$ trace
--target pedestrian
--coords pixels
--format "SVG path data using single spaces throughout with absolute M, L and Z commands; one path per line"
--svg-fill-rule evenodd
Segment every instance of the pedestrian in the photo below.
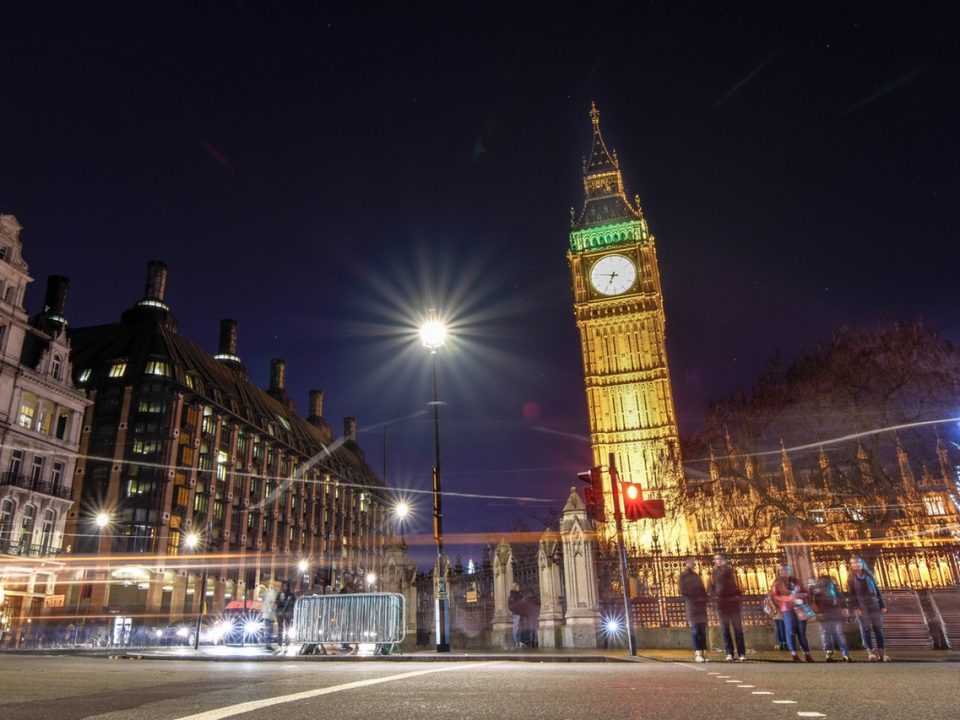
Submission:
M 701 577 L 695 570 L 695 560 L 692 556 L 685 559 L 685 568 L 680 575 L 678 585 L 679 594 L 684 598 L 685 604 L 686 618 L 691 630 L 691 640 L 695 653 L 694 662 L 707 662 L 706 654 L 707 612 L 707 604 L 708 596 Z
M 810 653 L 806 633 L 807 618 L 798 616 L 796 609 L 798 604 L 802 605 L 805 601 L 807 594 L 799 581 L 792 576 L 790 566 L 784 564 L 778 567 L 778 576 L 768 593 L 778 605 L 784 621 L 787 647 L 791 653 L 793 662 L 801 662 L 797 650 L 797 639 L 807 662 L 816 662 Z
M 281 585 L 281 589 L 276 598 L 275 605 L 275 612 L 278 628 L 279 640 L 280 644 L 289 644 L 289 636 L 292 632 L 293 618 L 296 599 L 296 596 L 291 589 L 289 581 L 283 581 Z
M 849 565 L 850 569 L 847 581 L 847 598 L 857 618 L 864 646 L 868 652 L 868 660 L 872 662 L 882 661 L 887 662 L 893 660 L 885 651 L 883 629 L 883 617 L 887 611 L 884 600 L 874 577 L 861 557 L 852 555 Z
M 843 621 L 849 614 L 843 594 L 833 579 L 828 575 L 822 574 L 815 582 L 811 580 L 811 605 L 817 613 L 820 626 L 822 645 L 825 652 L 826 662 L 835 662 L 834 653 L 839 649 L 841 661 L 852 662 L 848 646 L 843 629 Z
M 785 624 L 778 606 L 772 620 L 774 627 L 775 640 L 774 649 L 777 650 L 784 651 L 787 649 Z
M 508 598 L 508 608 L 512 615 L 512 630 L 514 647 L 519 648 L 523 647 L 521 633 L 523 613 L 523 606 L 524 600 L 519 583 L 514 583 Z
M 715 566 L 711 574 L 708 591 L 715 599 L 726 655 L 725 660 L 729 662 L 736 658 L 741 662 L 746 661 L 741 609 L 741 592 L 734 569 L 729 565 L 725 554 L 717 552 L 714 556 Z M 731 627 L 734 633 L 731 637 Z

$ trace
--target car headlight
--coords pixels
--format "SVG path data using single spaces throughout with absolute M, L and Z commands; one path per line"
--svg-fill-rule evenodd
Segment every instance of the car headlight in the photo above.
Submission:
M 263 623 L 259 621 L 248 621 L 244 623 L 244 630 L 245 634 L 249 635 L 253 635 L 261 631 L 263 627 Z
M 183 627 L 176 629 L 176 635 L 179 637 L 183 638 L 188 636 L 189 632 L 188 628 Z

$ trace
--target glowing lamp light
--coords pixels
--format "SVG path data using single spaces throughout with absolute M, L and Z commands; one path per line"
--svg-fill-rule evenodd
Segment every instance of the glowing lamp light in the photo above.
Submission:
M 196 548 L 199 543 L 199 536 L 195 533 L 191 532 L 186 536 L 185 540 L 185 544 L 187 548 L 192 549 Z
M 301 559 L 298 563 L 298 569 L 301 574 L 305 574 L 309 567 L 307 560 Z
M 395 515 L 399 520 L 403 520 L 409 515 L 410 509 L 407 503 L 401 501 L 395 506 L 394 511 Z
M 633 500 L 637 499 L 639 492 L 637 486 L 633 484 L 628 484 L 625 491 L 628 499 Z
M 373 586 L 376 582 L 377 578 L 376 574 L 375 574 L 371 572 L 366 575 L 366 580 L 367 584 Z
M 110 514 L 103 512 L 96 514 L 94 519 L 96 526 L 100 529 L 104 528 L 110 524 Z
M 618 620 L 614 619 L 609 619 L 606 623 L 606 629 L 609 634 L 615 634 L 619 632 L 620 628 L 620 624 Z
M 442 322 L 436 318 L 435 314 L 431 311 L 429 318 L 420 328 L 420 336 L 422 344 L 427 348 L 433 351 L 442 346 L 445 340 L 447 332 L 446 328 Z

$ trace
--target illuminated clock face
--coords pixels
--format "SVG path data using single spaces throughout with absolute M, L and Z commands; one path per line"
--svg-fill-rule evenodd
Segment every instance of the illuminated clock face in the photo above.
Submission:
M 622 255 L 608 255 L 597 261 L 593 266 L 590 272 L 591 283 L 596 291 L 604 295 L 611 296 L 620 294 L 626 291 L 634 285 L 637 276 L 636 267 L 631 260 Z

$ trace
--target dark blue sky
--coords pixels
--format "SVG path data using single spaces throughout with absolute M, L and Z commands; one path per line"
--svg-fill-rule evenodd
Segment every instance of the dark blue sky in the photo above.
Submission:
M 463 493 L 562 499 L 589 457 L 582 374 L 566 258 L 570 206 L 582 203 L 580 163 L 590 144 L 589 102 L 596 100 L 607 145 L 617 149 L 630 194 L 638 193 L 658 243 L 675 395 L 683 432 L 696 432 L 710 399 L 752 382 L 775 348 L 789 356 L 826 338 L 837 325 L 922 317 L 953 340 L 960 336 L 957 272 L 960 207 L 958 23 L 945 11 L 903 4 L 637 3 L 552 3 L 518 6 L 477 3 L 304 4 L 299 3 L 33 3 L 5 9 L 0 57 L 0 211 L 17 215 L 35 284 L 27 307 L 38 310 L 46 274 L 61 273 L 72 278 L 67 315 L 75 327 L 113 321 L 141 295 L 146 260 L 161 259 L 170 265 L 169 300 L 185 335 L 213 352 L 221 317 L 240 321 L 240 351 L 254 380 L 265 386 L 270 356 L 288 360 L 288 388 L 303 413 L 309 387 L 326 390 L 325 415 L 337 431 L 345 415 L 357 416 L 369 461 L 382 470 L 383 423 L 387 423 L 387 477 L 392 485 L 427 489 L 433 439 L 424 405 L 430 393 L 426 356 L 403 331 L 431 304 L 455 316 L 459 339 L 443 352 L 441 374 L 443 460 L 447 532 L 505 529 L 543 503 L 456 497 Z M 419 499 L 420 529 L 428 533 L 429 499 Z

